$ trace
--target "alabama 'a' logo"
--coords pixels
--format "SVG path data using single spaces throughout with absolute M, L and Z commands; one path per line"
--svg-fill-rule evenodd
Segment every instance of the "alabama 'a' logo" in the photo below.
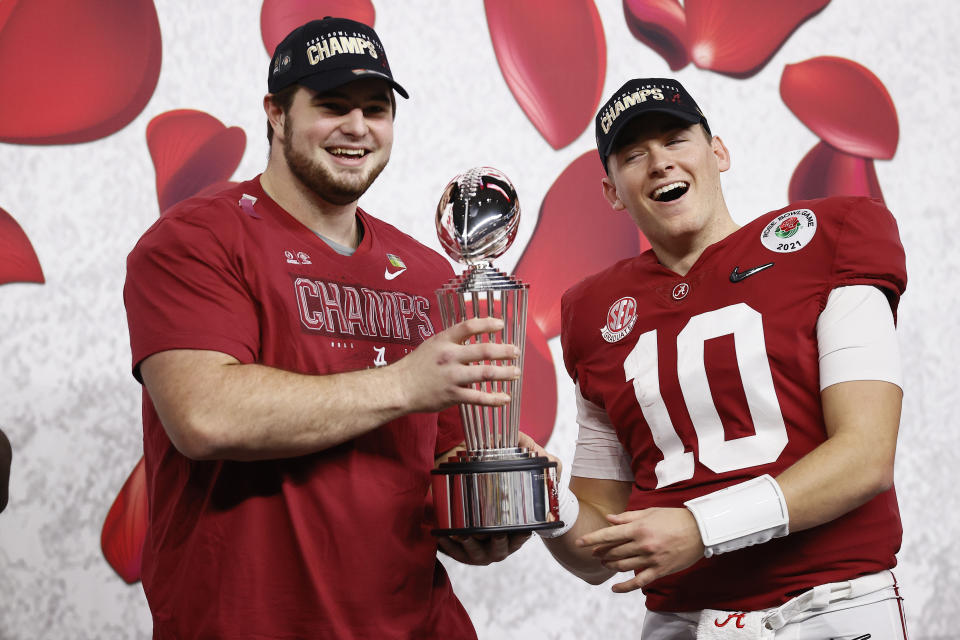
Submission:
M 600 329 L 604 340 L 610 343 L 617 342 L 630 333 L 637 319 L 637 302 L 635 298 L 626 295 L 613 303 L 607 312 L 606 325 Z

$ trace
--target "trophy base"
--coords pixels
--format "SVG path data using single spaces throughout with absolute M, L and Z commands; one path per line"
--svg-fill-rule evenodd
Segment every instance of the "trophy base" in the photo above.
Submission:
M 513 534 L 553 529 L 561 527 L 564 523 L 561 521 L 551 521 L 546 523 L 492 527 L 451 528 L 447 529 L 436 528 L 431 530 L 431 534 L 435 536 L 470 536 L 504 534 Z
M 430 532 L 435 536 L 517 533 L 561 527 L 557 494 L 557 464 L 544 457 L 537 457 L 524 449 L 513 449 L 462 453 L 452 461 L 440 464 L 432 473 L 432 488 L 438 526 Z

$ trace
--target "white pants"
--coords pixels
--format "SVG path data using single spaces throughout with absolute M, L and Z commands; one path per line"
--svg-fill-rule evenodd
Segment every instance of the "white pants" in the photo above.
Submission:
M 850 597 L 831 598 L 829 603 L 818 603 L 814 606 L 798 611 L 797 604 L 803 604 L 810 599 L 802 594 L 781 607 L 764 610 L 765 618 L 777 619 L 777 628 L 773 636 L 777 640 L 907 640 L 905 619 L 897 586 L 892 572 L 881 572 L 852 581 L 834 584 L 840 586 L 867 580 L 873 581 L 889 576 L 889 580 L 880 580 L 880 589 Z M 701 611 L 672 613 L 647 611 L 640 640 L 696 640 L 698 623 L 701 617 Z M 735 624 L 727 624 L 732 639 L 737 637 Z M 744 635 L 743 640 L 753 640 L 750 636 Z M 785 614 L 777 617 L 778 610 Z

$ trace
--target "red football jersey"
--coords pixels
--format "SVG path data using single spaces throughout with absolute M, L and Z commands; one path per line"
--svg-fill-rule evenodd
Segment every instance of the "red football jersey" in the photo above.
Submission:
M 144 443 L 150 522 L 143 555 L 143 584 L 154 618 L 156 637 L 462 638 L 477 637 L 437 558 L 427 494 L 435 455 L 463 439 L 457 410 L 438 413 L 411 414 L 333 448 L 296 458 L 249 462 L 188 460 L 173 447 L 144 391 Z M 329 374 L 394 363 L 442 327 L 433 292 L 454 274 L 447 260 L 391 226 L 361 211 L 364 238 L 353 256 L 340 255 L 268 197 L 255 179 L 211 197 L 190 199 L 169 210 L 148 230 L 130 255 L 125 290 L 135 375 L 140 362 L 151 354 L 170 349 L 218 350 L 240 360 L 307 374 Z
M 684 501 L 766 473 L 774 477 L 827 439 L 820 398 L 816 323 L 831 290 L 839 286 L 869 284 L 884 290 L 894 311 L 906 284 L 905 260 L 894 218 L 879 202 L 864 198 L 831 198 L 799 202 L 760 217 L 706 249 L 684 278 L 662 266 L 652 251 L 620 262 L 572 287 L 562 299 L 562 343 L 566 368 L 587 399 L 605 410 L 630 458 L 635 481 L 628 508 L 682 507 Z M 645 589 L 648 609 L 661 611 L 687 611 L 703 609 L 752 610 L 779 605 L 806 588 L 895 566 L 902 531 L 893 488 L 835 521 L 759 545 L 701 560 L 687 570 L 657 580 Z

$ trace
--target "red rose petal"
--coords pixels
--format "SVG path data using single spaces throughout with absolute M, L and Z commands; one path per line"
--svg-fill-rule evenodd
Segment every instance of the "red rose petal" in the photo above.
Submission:
M 65 144 L 86 142 L 104 137 L 123 128 L 141 112 L 154 92 L 161 67 L 161 37 L 156 10 L 151 0 L 32 0 L 28 2 L 11 2 L 0 2 L 0 97 L 0 141 L 21 144 Z
M 245 146 L 245 133 L 238 127 L 227 128 L 217 119 L 204 112 L 192 110 L 176 110 L 164 113 L 156 117 L 148 124 L 146 134 L 148 146 L 155 169 L 158 198 L 161 212 L 184 199 L 197 194 L 213 183 L 225 181 L 233 174 L 242 158 Z
M 277 45 L 295 28 L 312 20 L 331 16 L 347 18 L 366 24 L 373 27 L 375 20 L 375 10 L 371 0 L 264 0 L 261 10 L 260 21 L 262 39 L 268 55 L 272 56 Z
M 839 195 L 867 196 L 883 200 L 882 194 L 872 159 L 851 155 L 836 149 L 821 141 L 804 157 L 795 170 L 790 182 L 788 194 L 789 201 L 811 199 Z
M 0 207 L 0 284 L 16 282 L 28 282 L 44 284 L 45 280 L 41 266 L 31 243 L 23 230 L 13 217 Z
M 683 8 L 677 0 L 624 0 L 623 4 L 627 26 L 633 35 L 664 58 L 673 71 L 681 69 L 688 64 L 690 60 L 685 46 L 686 30 L 686 17 Z
M 649 247 L 627 213 L 613 211 L 602 193 L 601 181 L 605 173 L 596 151 L 587 151 L 571 163 L 553 184 L 544 199 L 533 235 L 516 267 L 516 276 L 530 285 L 530 317 L 540 328 L 548 339 L 560 334 L 560 297 L 565 290 L 586 276 L 624 258 L 636 255 Z
M 698 67 L 738 77 L 746 77 L 757 73 L 782 45 L 792 32 L 801 24 L 826 6 L 830 0 L 791 0 L 787 2 L 772 2 L 768 0 L 687 0 L 685 4 L 688 50 L 692 61 Z
M 148 524 L 145 465 L 142 457 L 123 486 L 107 514 L 102 530 L 101 539 L 101 549 L 107 561 L 123 580 L 131 584 L 140 580 L 142 552 Z
M 556 373 L 552 357 L 546 338 L 535 322 L 528 322 L 522 377 L 522 388 L 520 430 L 529 435 L 541 446 L 545 446 L 553 431 L 557 409 L 557 396 Z
M 898 118 L 892 99 L 881 81 L 865 67 L 848 59 L 825 56 L 786 66 L 781 76 L 780 91 L 783 101 L 800 120 L 823 140 L 839 150 L 854 155 L 880 159 L 892 158 L 896 150 L 899 134 Z
M 600 100 L 606 69 L 606 44 L 600 17 L 592 0 L 555 0 L 549 4 L 508 0 L 485 0 L 486 17 L 498 63 L 509 88 L 527 117 L 553 148 L 560 149 L 576 139 L 593 120 Z

